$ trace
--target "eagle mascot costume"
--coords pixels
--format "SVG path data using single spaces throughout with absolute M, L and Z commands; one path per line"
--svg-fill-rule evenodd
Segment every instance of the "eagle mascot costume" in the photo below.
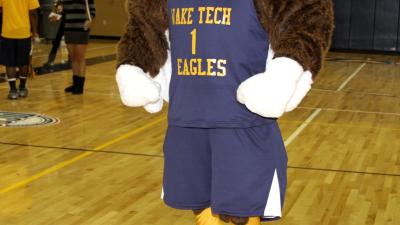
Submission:
M 329 49 L 333 26 L 332 0 L 127 0 L 128 24 L 118 46 L 117 69 L 116 78 L 123 104 L 130 107 L 142 107 L 150 113 L 157 113 L 162 109 L 164 102 L 169 102 L 168 127 L 164 145 L 164 157 L 163 201 L 172 208 L 194 211 L 197 225 L 218 225 L 222 224 L 249 225 L 260 225 L 261 221 L 281 218 L 286 186 L 287 155 L 276 119 L 296 108 L 311 88 L 313 80 L 320 70 L 326 53 Z

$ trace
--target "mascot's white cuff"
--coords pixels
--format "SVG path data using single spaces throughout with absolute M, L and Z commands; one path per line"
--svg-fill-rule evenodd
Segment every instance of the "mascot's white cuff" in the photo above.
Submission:
M 172 72 L 171 55 L 170 51 L 168 51 L 167 54 L 167 59 L 164 65 L 160 70 L 159 74 L 156 77 L 152 78 L 147 74 L 149 79 L 150 80 L 154 82 L 158 88 L 159 92 L 158 91 L 159 96 L 157 100 L 155 101 L 148 102 L 142 105 L 147 112 L 152 113 L 156 113 L 161 111 L 163 106 L 163 100 L 164 100 L 169 103 L 169 87 L 171 79 Z M 170 45 L 169 40 L 169 32 L 170 31 L 166 30 L 165 34 L 168 42 L 168 45 Z M 143 93 L 147 95 L 144 91 Z
M 124 105 L 131 107 L 140 107 L 145 106 L 149 104 L 158 102 L 160 98 L 161 87 L 158 83 L 154 81 L 148 73 L 144 73 L 142 69 L 136 66 L 130 65 L 121 65 L 117 70 L 116 79 L 118 86 L 120 94 L 121 99 Z
M 122 65 L 118 68 L 116 78 L 118 85 L 121 98 L 124 105 L 131 107 L 144 107 L 145 110 L 150 113 L 156 113 L 162 110 L 163 104 L 163 100 L 169 102 L 169 87 L 172 71 L 170 50 L 168 53 L 168 57 L 164 66 L 160 69 L 160 73 L 153 79 L 148 73 L 144 73 L 141 68 L 131 65 Z
M 304 72 L 303 68 L 299 63 L 292 59 L 285 57 L 279 57 L 269 61 L 266 67 L 266 72 L 252 76 L 243 82 L 239 87 L 237 91 L 237 99 L 240 103 L 245 104 L 250 111 L 264 117 L 277 118 L 281 116 L 286 111 L 286 107 L 294 94 L 297 84 Z
M 293 95 L 286 106 L 285 111 L 285 112 L 289 112 L 295 109 L 301 102 L 307 94 L 311 89 L 313 82 L 312 77 L 312 73 L 309 71 L 305 71 L 297 83 L 296 88 Z
M 162 68 L 160 69 L 160 73 L 153 79 L 160 87 L 160 98 L 157 102 L 149 104 L 144 107 L 147 112 L 152 113 L 156 113 L 162 110 L 163 104 L 163 100 L 167 102 L 169 102 L 169 87 L 171 79 L 172 72 L 171 57 L 170 51 L 168 51 L 168 57 L 166 62 Z
M 172 72 L 171 55 L 170 51 L 168 51 L 168 57 L 166 62 L 164 65 L 160 70 L 160 72 L 154 79 L 161 87 L 161 97 L 167 102 L 169 102 L 169 87 L 171 79 Z

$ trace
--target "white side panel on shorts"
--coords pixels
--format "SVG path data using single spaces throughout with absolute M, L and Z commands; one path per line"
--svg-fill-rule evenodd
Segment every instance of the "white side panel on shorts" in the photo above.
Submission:
M 281 206 L 280 191 L 279 182 L 277 174 L 277 172 L 275 169 L 274 175 L 267 202 L 264 213 L 264 218 L 271 218 L 282 217 Z
M 164 191 L 162 186 L 161 195 L 161 199 L 165 198 L 164 197 Z

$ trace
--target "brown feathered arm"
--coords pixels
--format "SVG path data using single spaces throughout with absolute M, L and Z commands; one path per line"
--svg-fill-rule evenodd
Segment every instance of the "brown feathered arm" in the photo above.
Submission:
M 165 32 L 168 27 L 168 22 L 166 0 L 127 0 L 126 5 L 129 17 L 129 21 L 126 26 L 126 30 L 118 45 L 117 66 L 125 64 L 134 65 L 144 70 L 144 72 L 149 72 L 152 77 L 156 76 L 166 61 L 167 57 L 168 43 L 166 39 Z
M 321 69 L 324 56 L 329 49 L 334 24 L 332 0 L 255 0 L 255 4 L 260 21 L 269 34 L 270 43 L 275 53 L 275 57 L 288 57 L 293 59 L 300 63 L 304 69 L 312 72 L 315 77 Z

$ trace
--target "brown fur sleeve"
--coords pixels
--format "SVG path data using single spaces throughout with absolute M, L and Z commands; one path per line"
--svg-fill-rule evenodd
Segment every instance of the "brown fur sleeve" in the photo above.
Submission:
M 125 33 L 122 37 L 118 45 L 117 66 L 124 64 L 128 64 L 137 66 L 150 73 L 153 77 L 158 74 L 160 69 L 166 61 L 167 57 L 168 44 L 165 36 L 165 32 L 168 28 L 167 5 L 166 6 L 167 0 L 127 0 L 126 7 L 128 12 L 129 18 Z
M 332 0 L 254 0 L 256 8 L 260 21 L 269 34 L 271 46 L 275 53 L 275 57 L 288 57 L 293 59 L 300 63 L 306 70 L 310 70 L 315 77 L 322 67 L 323 58 L 329 49 L 331 38 L 333 31 L 333 11 Z

